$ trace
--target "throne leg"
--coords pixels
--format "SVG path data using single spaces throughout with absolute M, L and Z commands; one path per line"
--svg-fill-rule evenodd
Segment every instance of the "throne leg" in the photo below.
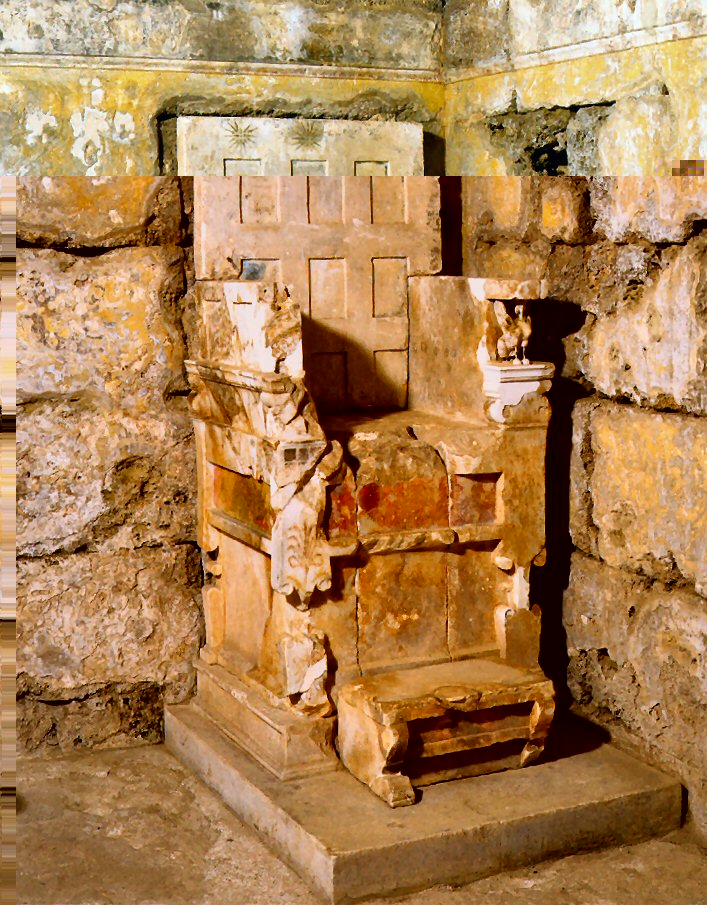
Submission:
M 528 741 L 521 752 L 520 761 L 520 766 L 523 767 L 534 762 L 543 752 L 547 735 L 554 715 L 554 696 L 544 699 L 536 700 L 530 715 L 530 732 Z
M 356 778 L 370 787 L 371 791 L 393 808 L 415 804 L 415 793 L 409 778 L 401 773 L 399 769 L 406 753 L 408 742 L 408 730 L 406 722 L 385 726 L 375 721 L 359 709 L 340 699 L 338 709 L 338 734 L 337 747 L 343 763 Z

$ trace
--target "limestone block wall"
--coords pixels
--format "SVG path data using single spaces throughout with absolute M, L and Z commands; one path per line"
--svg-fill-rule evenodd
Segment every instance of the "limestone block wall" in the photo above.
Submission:
M 183 186 L 175 177 L 124 179 L 18 179 L 18 349 L 17 522 L 19 738 L 24 747 L 118 746 L 161 739 L 163 702 L 184 700 L 193 689 L 192 661 L 202 638 L 199 552 L 196 543 L 195 463 L 183 365 L 187 343 L 187 291 L 190 240 L 185 227 Z
M 607 727 L 614 737 L 681 778 L 688 790 L 690 815 L 701 835 L 707 838 L 707 782 L 705 774 L 707 683 L 707 221 L 707 180 L 703 178 L 627 179 L 489 178 L 464 180 L 464 264 L 467 275 L 510 275 L 541 278 L 546 298 L 537 304 L 534 357 L 552 357 L 563 371 L 556 383 L 548 465 L 548 565 L 533 576 L 534 593 L 544 608 L 544 661 L 559 682 L 566 675 L 568 691 L 578 711 Z

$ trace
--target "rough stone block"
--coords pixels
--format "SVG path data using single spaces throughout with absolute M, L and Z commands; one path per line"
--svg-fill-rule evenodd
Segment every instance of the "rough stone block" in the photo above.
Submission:
M 166 700 L 182 701 L 192 692 L 194 676 L 192 661 L 198 650 L 202 632 L 202 617 L 198 601 L 199 557 L 194 546 L 131 551 L 83 553 L 54 559 L 19 560 L 17 670 L 42 686 L 42 698 L 65 700 L 64 690 L 72 688 L 71 697 L 77 700 L 107 683 L 129 685 L 148 681 L 164 688 Z
M 442 552 L 414 551 L 373 556 L 358 573 L 359 619 L 359 661 L 363 672 L 398 665 L 436 662 L 449 658 L 447 642 L 447 591 L 446 554 Z
M 707 748 L 707 728 L 703 717 L 707 688 L 707 606 L 704 600 L 686 590 L 671 588 L 642 579 L 577 553 L 573 556 L 569 587 L 563 601 L 564 621 L 570 653 L 569 680 L 571 691 L 583 712 L 635 746 L 656 763 L 677 774 L 690 789 L 688 804 L 701 833 L 707 833 L 707 789 L 704 779 L 704 752 Z
M 466 276 L 521 280 L 541 280 L 545 273 L 551 250 L 550 242 L 542 238 L 531 241 L 524 241 L 508 239 L 493 243 L 479 242 L 464 247 L 464 272 Z
M 707 218 L 707 183 L 703 177 L 648 177 L 628 176 L 619 178 L 604 177 L 593 180 L 591 188 L 591 211 L 596 220 L 595 228 L 601 234 L 615 242 L 638 239 L 647 239 L 652 242 L 683 242 L 692 232 L 694 221 Z
M 586 311 L 599 315 L 603 315 L 630 305 L 639 298 L 655 264 L 657 256 L 654 251 L 638 244 L 616 244 L 606 241 L 599 241 L 586 246 L 554 245 L 550 254 L 543 280 L 542 296 L 576 304 Z
M 666 580 L 683 579 L 694 583 L 698 594 L 707 595 L 707 423 L 690 416 L 652 412 L 615 404 L 586 401 L 578 404 L 576 412 L 575 453 L 572 466 L 573 482 L 571 526 L 575 543 L 595 549 L 599 556 L 609 564 Z
M 598 528 L 594 522 L 592 513 L 593 507 L 591 483 L 595 467 L 592 445 L 592 415 L 598 404 L 595 400 L 583 400 L 576 404 L 572 413 L 572 437 L 569 496 L 569 524 L 572 541 L 581 551 L 597 556 Z
M 17 340 L 19 402 L 40 399 L 90 397 L 135 415 L 151 412 L 166 415 L 165 399 L 171 392 L 187 388 L 183 374 L 184 345 L 175 303 L 184 291 L 183 252 L 175 248 L 133 248 L 115 250 L 100 256 L 78 257 L 50 250 L 21 250 L 18 256 L 18 317 Z
M 684 246 L 667 250 L 660 261 L 662 269 L 653 285 L 649 286 L 635 303 L 598 320 L 586 328 L 582 340 L 585 350 L 580 362 L 585 377 L 604 394 L 661 407 L 680 407 L 696 414 L 707 414 L 707 307 L 704 300 L 707 287 L 707 238 L 697 237 Z
M 494 176 L 462 177 L 462 204 L 463 230 L 469 240 L 494 241 L 503 238 L 524 238 L 536 219 L 538 196 L 538 177 Z
M 589 216 L 589 200 L 587 183 L 585 179 L 568 177 L 564 178 L 546 177 L 541 180 L 540 219 L 540 229 L 548 239 L 573 244 L 578 243 L 587 238 L 591 231 Z
M 177 543 L 195 539 L 195 467 L 192 435 L 187 419 L 132 418 L 119 412 L 107 412 L 98 400 L 85 400 L 80 404 L 41 402 L 19 416 L 17 443 L 17 476 L 18 506 L 17 547 L 19 555 L 40 556 L 101 544 L 112 549 L 137 548 L 146 544 Z
M 138 744 L 159 744 L 164 738 L 164 700 L 163 687 L 153 682 L 93 684 L 76 688 L 57 687 L 22 674 L 19 678 L 17 693 L 17 733 L 20 750 L 31 751 L 46 748 L 56 748 L 67 753 L 80 748 L 124 748 Z
M 179 182 L 175 177 L 151 177 L 134 176 L 129 179 L 121 178 L 51 177 L 24 177 L 17 180 L 17 237 L 20 242 L 34 245 L 73 248 L 108 248 L 130 245 L 176 245 L 183 239 L 181 196 Z
M 598 130 L 597 141 L 598 173 L 615 173 L 624 176 L 638 176 L 644 174 L 660 172 L 675 146 L 678 132 L 678 113 L 674 100 L 670 96 L 649 94 L 619 98 Z

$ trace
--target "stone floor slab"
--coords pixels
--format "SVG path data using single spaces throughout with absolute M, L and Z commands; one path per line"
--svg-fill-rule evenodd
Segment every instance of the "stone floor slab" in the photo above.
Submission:
M 682 791 L 679 783 L 593 736 L 576 739 L 575 753 L 567 754 L 567 738 L 551 747 L 547 762 L 525 769 L 427 787 L 418 805 L 393 811 L 344 770 L 282 784 L 231 743 L 193 704 L 169 707 L 166 716 L 167 746 L 218 794 L 249 825 L 327 901 L 337 903 L 428 888 L 438 884 L 455 884 L 578 851 L 637 841 L 677 829 L 681 821 Z
M 37 755 L 19 760 L 17 902 L 23 905 L 273 905 L 316 905 L 314 894 L 211 791 L 161 745 L 126 749 L 80 751 L 70 755 Z M 405 905 L 623 905 L 704 905 L 707 886 L 707 857 L 685 830 L 636 844 L 570 856 L 481 879 L 460 887 L 438 886 L 403 898 Z M 380 899 L 367 905 L 385 905 Z

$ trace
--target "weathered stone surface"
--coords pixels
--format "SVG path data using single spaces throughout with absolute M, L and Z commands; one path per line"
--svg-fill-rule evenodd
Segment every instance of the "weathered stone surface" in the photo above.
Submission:
M 690 789 L 689 804 L 692 817 L 702 834 L 707 834 L 707 786 L 704 775 L 704 755 L 707 739 L 703 717 L 707 688 L 707 608 L 704 599 L 684 590 L 670 588 L 635 577 L 577 553 L 573 557 L 569 588 L 564 600 L 564 619 L 570 654 L 569 685 L 582 711 L 643 752 L 656 763 L 677 774 Z
M 90 400 L 79 407 L 66 403 L 38 403 L 20 415 L 18 429 L 17 468 L 18 508 L 17 547 L 19 555 L 42 556 L 58 552 L 71 552 L 85 547 L 118 550 L 165 543 L 174 544 L 196 539 L 193 440 L 187 419 L 134 418 L 119 412 L 113 412 Z
M 72 248 L 105 248 L 130 245 L 176 245 L 183 239 L 181 194 L 178 181 L 172 177 L 132 177 L 128 183 L 123 179 L 88 178 L 80 177 L 50 178 L 25 177 L 17 181 L 18 241 L 30 245 Z
M 63 752 L 70 752 L 78 748 L 124 748 L 139 744 L 158 744 L 164 738 L 164 697 L 162 687 L 155 682 L 90 684 L 75 688 L 57 687 L 51 682 L 45 683 L 22 674 L 19 678 L 17 694 L 17 730 L 20 750 L 29 751 L 58 749 Z
M 364 673 L 394 664 L 419 664 L 439 661 L 450 658 L 447 643 L 447 591 L 446 554 L 434 551 L 415 551 L 372 556 L 358 574 L 359 663 Z
M 446 0 L 444 7 L 444 61 L 447 66 L 464 66 L 481 60 L 490 66 L 502 66 L 507 62 L 509 52 L 508 17 L 508 4 L 495 2 L 488 4 L 481 4 L 467 0 Z
M 599 152 L 601 130 L 616 103 L 623 99 L 638 99 L 634 107 L 647 113 L 663 96 L 670 98 L 670 120 L 676 123 L 674 134 L 663 128 L 655 137 L 666 157 L 659 170 L 665 173 L 665 164 L 673 160 L 705 159 L 707 152 L 704 111 L 704 58 L 707 41 L 703 36 L 655 43 L 655 34 L 646 31 L 595 45 L 581 44 L 582 56 L 576 44 L 523 59 L 523 66 L 484 74 L 474 73 L 449 83 L 446 98 L 446 160 L 448 173 L 483 176 L 540 173 L 551 175 L 621 176 L 630 161 L 630 172 L 654 177 L 659 150 L 641 142 L 633 144 L 634 156 L 601 160 Z M 689 33 L 700 20 L 680 25 Z M 666 135 L 673 139 L 669 148 L 665 147 Z M 501 46 L 506 36 L 499 36 L 496 46 Z M 664 40 L 670 32 L 657 32 Z M 622 42 L 631 44 L 621 51 Z M 621 105 L 625 113 L 631 105 Z
M 20 236 L 28 243 L 76 248 L 76 255 L 45 248 L 20 250 L 18 268 L 18 379 L 20 408 L 18 446 L 18 551 L 21 555 L 19 655 L 22 741 L 28 746 L 116 745 L 160 741 L 163 701 L 185 699 L 194 687 L 193 659 L 201 642 L 200 571 L 194 516 L 194 464 L 190 424 L 183 399 L 185 342 L 180 306 L 185 287 L 184 252 L 171 243 L 183 240 L 180 188 L 176 180 L 51 180 L 26 180 L 21 187 Z M 96 254 L 98 248 L 144 242 L 168 243 L 164 246 L 120 248 Z
M 213 117 L 198 116 L 177 118 L 177 165 L 180 176 L 238 176 L 242 175 L 281 176 L 399 176 L 424 175 L 422 126 L 414 123 L 384 122 L 352 122 L 345 120 L 286 119 L 271 117 Z
M 575 543 L 599 554 L 608 564 L 666 580 L 680 578 L 694 583 L 698 593 L 707 596 L 707 503 L 704 496 L 707 485 L 707 423 L 690 416 L 643 411 L 637 408 L 587 400 L 578 403 L 575 409 L 575 429 L 572 471 L 573 495 L 572 532 Z
M 541 235 L 550 240 L 574 244 L 586 239 L 589 232 L 588 187 L 586 179 L 572 178 L 541 177 L 535 176 L 463 177 L 462 182 L 463 229 L 466 246 L 478 242 L 497 242 L 503 239 L 537 239 Z
M 620 98 L 597 131 L 597 152 L 598 160 L 597 175 L 615 172 L 627 176 L 660 172 L 676 144 L 679 128 L 673 100 L 666 95 L 644 95 L 644 96 Z
M 540 201 L 540 229 L 544 236 L 554 242 L 560 241 L 570 244 L 576 244 L 587 238 L 591 231 L 591 224 L 589 216 L 589 202 L 587 181 L 580 178 L 569 178 L 546 177 L 540 181 L 541 196 Z
M 610 166 L 609 170 L 605 169 L 607 163 L 600 160 L 599 149 L 599 133 L 602 125 L 611 112 L 613 105 L 608 103 L 580 107 L 571 119 L 565 132 L 565 142 L 567 150 L 567 171 L 569 176 L 580 175 L 587 177 L 615 171 L 615 166 Z
M 681 0 L 657 11 L 627 2 L 616 3 L 611 0 L 601 0 L 579 7 L 571 0 L 543 0 L 531 3 L 524 0 L 488 4 L 475 0 L 447 0 L 444 10 L 445 26 L 445 63 L 453 67 L 468 66 L 489 70 L 503 68 L 526 55 L 552 53 L 552 59 L 562 59 L 579 43 L 605 40 L 620 37 L 625 33 L 679 22 L 691 27 L 692 34 L 700 34 L 698 21 L 704 13 L 698 0 Z
M 138 248 L 114 250 L 98 257 L 78 257 L 51 250 L 22 250 L 18 256 L 18 400 L 27 402 L 45 398 L 91 397 L 137 416 L 149 412 L 165 415 L 165 396 L 186 388 L 183 372 L 184 345 L 176 302 L 184 290 L 183 252 L 177 248 Z
M 18 381 L 20 402 L 25 404 L 19 420 L 18 454 L 19 506 L 18 545 L 21 553 L 34 556 L 104 543 L 116 548 L 193 539 L 193 455 L 190 449 L 191 427 L 181 400 L 168 401 L 171 393 L 182 392 L 184 347 L 177 305 L 184 283 L 181 249 L 137 248 L 112 251 L 99 257 L 77 257 L 50 250 L 22 251 L 19 264 Z
M 697 237 L 684 246 L 666 250 L 661 257 L 661 270 L 654 283 L 646 288 L 637 300 L 587 326 L 581 335 L 584 353 L 580 360 L 580 366 L 586 378 L 603 394 L 660 407 L 678 407 L 697 414 L 707 414 L 707 237 Z
M 538 238 L 533 241 L 502 239 L 493 243 L 476 241 L 464 246 L 464 271 L 468 277 L 485 277 L 490 278 L 540 281 L 545 273 L 551 249 L 550 242 L 543 238 Z
M 45 714 L 38 729 L 31 714 L 24 721 L 30 745 L 49 741 L 44 735 L 57 735 L 62 745 L 70 743 L 71 733 L 79 731 L 82 718 L 90 724 L 85 730 L 96 742 L 105 731 L 104 727 L 90 728 L 92 706 L 61 710 L 65 703 L 97 695 L 99 710 L 107 706 L 109 713 L 95 718 L 113 723 L 116 715 L 105 702 L 104 691 L 110 695 L 112 686 L 132 687 L 139 683 L 153 683 L 167 700 L 182 701 L 192 692 L 194 676 L 192 661 L 200 644 L 202 620 L 198 599 L 199 557 L 194 545 L 89 554 L 19 561 L 19 596 L 17 669 L 26 684 L 27 698 L 63 702 L 54 706 L 57 717 L 44 732 Z M 140 735 L 140 719 L 136 714 L 135 734 Z M 65 713 L 70 722 L 61 729 Z M 35 708 L 33 716 L 42 716 Z
M 592 417 L 598 405 L 596 400 L 577 402 L 572 413 L 572 442 L 569 497 L 569 527 L 572 540 L 579 549 L 591 555 L 598 555 L 598 528 L 593 519 L 592 480 L 595 467 L 595 462 L 592 444 Z
M 357 0 L 343 9 L 335 3 L 301 0 L 281 6 L 258 0 L 230 0 L 216 8 L 186 0 L 174 0 L 146 6 L 126 0 L 84 0 L 59 7 L 50 0 L 38 0 L 28 17 L 20 2 L 10 2 L 0 12 L 3 51 L 12 53 L 65 54 L 198 60 L 303 62 L 325 64 L 351 64 L 417 68 L 436 68 L 441 6 L 440 0 L 375 0 Z
M 593 180 L 591 188 L 591 204 L 597 231 L 614 242 L 643 238 L 653 242 L 681 242 L 691 234 L 695 220 L 701 220 L 707 218 L 707 185 L 704 178 L 698 176 L 690 177 L 640 177 L 636 176 L 623 178 L 603 178 Z
M 552 176 L 567 175 L 567 158 L 565 133 L 572 118 L 571 110 L 556 106 L 517 113 L 515 109 L 488 117 L 486 123 L 492 144 L 512 161 L 510 174 L 521 175 L 534 172 Z
M 657 251 L 638 244 L 617 244 L 607 241 L 600 240 L 588 245 L 571 246 L 562 244 L 553 245 L 544 274 L 542 292 L 543 296 L 573 303 L 596 315 L 604 315 L 619 309 L 630 307 L 634 301 L 640 298 L 644 285 L 648 282 L 659 257 Z
M 475 240 L 496 241 L 502 238 L 523 239 L 537 221 L 538 179 L 532 177 L 486 176 L 472 178 L 462 177 L 463 230 L 467 242 Z

